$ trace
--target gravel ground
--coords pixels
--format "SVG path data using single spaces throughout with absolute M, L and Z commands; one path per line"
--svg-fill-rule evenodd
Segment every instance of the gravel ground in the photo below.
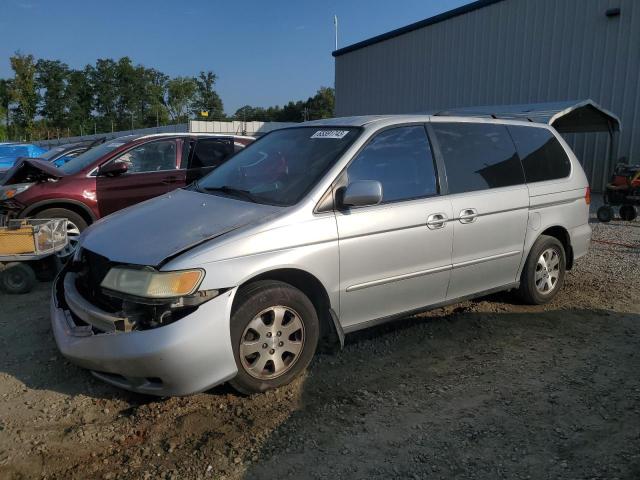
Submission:
M 60 357 L 54 345 L 48 319 L 49 284 L 42 284 L 29 296 L 0 295 L 0 478 L 208 479 L 337 478 L 495 479 L 542 478 L 640 479 L 640 222 L 629 223 L 594 224 L 594 242 L 589 254 L 567 276 L 565 288 L 552 304 L 542 307 L 523 306 L 510 294 L 500 294 L 438 310 L 348 336 L 345 350 L 334 355 L 320 355 L 303 378 L 284 388 L 262 395 L 239 397 L 225 386 L 186 398 L 157 399 L 124 392 L 101 383 Z

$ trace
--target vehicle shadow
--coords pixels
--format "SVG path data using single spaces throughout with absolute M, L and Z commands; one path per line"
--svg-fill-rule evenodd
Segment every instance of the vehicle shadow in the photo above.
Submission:
M 89 457 L 98 444 L 89 444 L 77 453 L 76 462 L 93 470 L 78 470 L 78 478 L 97 478 L 119 466 L 128 466 L 131 474 L 122 478 L 138 478 L 150 471 L 159 478 L 167 471 L 187 472 L 183 478 L 212 477 L 259 479 L 286 478 L 526 478 L 634 477 L 640 465 L 624 459 L 638 458 L 637 432 L 640 425 L 640 315 L 599 310 L 520 306 L 514 296 L 503 293 L 389 323 L 349 335 L 343 352 L 318 355 L 305 375 L 288 386 L 261 395 L 239 396 L 223 385 L 201 395 L 164 400 L 122 391 L 96 380 L 89 373 L 66 362 L 58 353 L 50 330 L 48 314 L 49 285 L 42 284 L 30 296 L 1 295 L 0 339 L 3 353 L 0 371 L 25 388 L 95 399 L 94 406 L 76 402 L 81 412 L 92 407 L 92 426 L 83 425 L 82 430 L 100 432 L 112 425 L 126 448 L 114 449 L 98 464 Z M 113 421 L 114 406 L 120 418 Z
M 157 401 L 158 398 L 126 391 L 109 385 L 95 378 L 85 369 L 76 366 L 64 358 L 57 350 L 50 325 L 49 314 L 50 283 L 39 283 L 33 292 L 25 295 L 10 295 L 0 291 L 0 303 L 3 312 L 0 322 L 0 345 L 3 351 L 3 361 L 0 370 L 20 382 L 27 388 L 37 390 L 48 390 L 72 396 L 82 394 L 92 398 L 121 400 L 134 405 Z M 376 328 L 367 330 L 357 335 L 378 335 L 386 329 L 395 329 L 419 320 L 398 321 Z M 517 297 L 504 293 L 499 293 L 484 298 L 485 300 L 518 304 Z M 230 387 L 224 385 L 212 389 L 208 393 L 226 395 L 231 391 Z M 444 311 L 440 308 L 429 315 L 440 315 Z M 348 342 L 352 341 L 352 336 L 348 336 Z
M 640 376 L 640 315 L 601 310 L 543 310 L 529 313 L 456 311 L 440 316 L 417 316 L 349 335 L 345 350 L 335 356 L 320 356 L 307 375 L 296 410 L 263 441 L 257 460 L 248 463 L 243 479 L 300 478 L 582 478 L 587 476 L 637 478 L 640 463 L 623 460 L 639 453 L 637 430 L 640 425 Z

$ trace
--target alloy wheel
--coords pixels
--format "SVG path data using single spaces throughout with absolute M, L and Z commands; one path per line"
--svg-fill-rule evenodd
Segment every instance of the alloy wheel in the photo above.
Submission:
M 550 293 L 555 289 L 560 277 L 560 254 L 555 248 L 549 248 L 544 250 L 538 259 L 536 266 L 535 279 L 536 288 L 539 293 L 546 295 Z
M 258 313 L 247 325 L 240 340 L 240 358 L 243 367 L 248 374 L 257 379 L 266 380 L 278 377 L 289 371 L 298 360 L 303 349 L 305 337 L 305 327 L 299 314 L 289 307 L 283 306 L 272 306 Z
M 74 254 L 78 244 L 80 233 L 81 235 L 80 229 L 71 221 L 67 220 L 67 230 L 68 242 L 66 246 L 61 250 L 57 254 L 58 257 L 63 260 Z

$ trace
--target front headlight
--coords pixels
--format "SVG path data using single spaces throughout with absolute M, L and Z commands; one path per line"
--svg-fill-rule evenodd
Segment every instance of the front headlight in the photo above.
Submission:
M 204 271 L 200 269 L 166 272 L 159 272 L 152 268 L 137 269 L 122 267 L 114 267 L 107 274 L 101 284 L 103 288 L 138 297 L 159 299 L 180 297 L 190 295 L 197 291 L 204 277 Z
M 0 200 L 8 200 L 25 191 L 36 183 L 19 183 L 21 184 L 16 184 L 0 187 Z

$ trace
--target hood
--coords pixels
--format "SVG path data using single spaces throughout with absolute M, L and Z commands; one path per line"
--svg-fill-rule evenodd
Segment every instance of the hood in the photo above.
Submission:
M 280 207 L 257 204 L 224 197 L 180 189 L 121 211 L 106 217 L 94 224 L 83 233 L 80 246 L 116 262 L 143 265 L 158 266 L 168 259 L 206 241 L 217 238 L 243 227 L 265 222 L 284 208 Z
M 60 170 L 50 163 L 44 160 L 37 159 L 21 158 L 8 170 L 3 178 L 3 184 L 7 185 L 16 183 L 20 183 L 35 180 L 59 179 L 66 175 L 65 171 Z

